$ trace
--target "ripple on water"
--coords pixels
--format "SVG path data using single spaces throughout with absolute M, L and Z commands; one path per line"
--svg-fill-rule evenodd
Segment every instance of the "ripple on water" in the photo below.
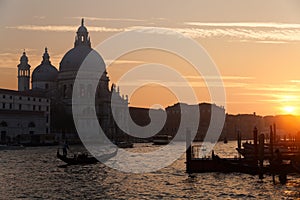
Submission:
M 29 148 L 17 151 L 0 151 L 0 197 L 6 199 L 116 199 L 181 199 L 185 198 L 198 199 L 245 199 L 250 199 L 254 198 L 261 199 L 289 199 L 300 198 L 300 176 L 289 176 L 289 182 L 283 186 L 279 184 L 273 185 L 271 177 L 266 177 L 262 183 L 259 182 L 257 177 L 238 173 L 228 174 L 213 173 L 197 174 L 193 174 L 190 178 L 185 172 L 185 156 L 169 166 L 156 172 L 143 174 L 134 174 L 124 173 L 111 169 L 100 163 L 94 165 L 78 166 L 58 167 L 64 164 L 55 158 L 56 147 L 40 147 L 36 148 Z M 136 144 L 137 148 L 131 150 L 141 152 L 152 150 L 159 147 L 146 144 Z M 218 151 L 225 153 L 227 148 L 233 148 L 236 144 L 228 142 L 228 145 L 221 144 L 217 147 Z M 152 163 L 144 163 L 145 166 Z

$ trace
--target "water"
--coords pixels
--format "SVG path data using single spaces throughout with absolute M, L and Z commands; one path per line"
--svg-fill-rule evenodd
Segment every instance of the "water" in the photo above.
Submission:
M 185 198 L 198 199 L 242 199 L 246 198 L 271 199 L 293 199 L 300 198 L 300 175 L 288 176 L 288 183 L 284 185 L 277 184 L 273 185 L 271 177 L 266 177 L 262 182 L 255 176 L 236 173 L 230 174 L 213 173 L 201 174 L 195 174 L 190 178 L 185 172 L 185 155 L 180 159 L 171 165 L 157 172 L 144 174 L 135 174 L 123 173 L 109 168 L 101 163 L 93 165 L 61 167 L 62 162 L 56 159 L 56 147 L 39 147 L 35 148 L 27 148 L 23 150 L 0 151 L 0 199 L 163 199 L 181 199 Z M 229 142 L 228 144 L 218 143 L 215 151 L 221 155 L 232 155 L 234 152 L 235 142 Z M 143 151 L 152 150 L 159 147 L 152 146 L 151 144 L 137 144 L 133 151 Z

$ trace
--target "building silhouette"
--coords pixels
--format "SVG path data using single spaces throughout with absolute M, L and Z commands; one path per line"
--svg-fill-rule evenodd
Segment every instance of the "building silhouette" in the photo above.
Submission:
M 21 57 L 18 67 L 18 91 L 6 90 L 1 92 L 10 93 L 11 98 L 15 98 L 14 95 L 20 96 L 24 95 L 31 99 L 39 97 L 49 103 L 48 111 L 50 114 L 48 121 L 45 126 L 51 121 L 51 128 L 45 129 L 44 134 L 53 133 L 57 137 L 56 140 L 60 140 L 79 141 L 73 119 L 72 112 L 72 96 L 73 92 L 84 100 L 95 96 L 95 105 L 97 117 L 101 127 L 110 139 L 117 133 L 122 134 L 113 119 L 111 107 L 111 97 L 115 97 L 114 103 L 117 104 L 115 112 L 119 113 L 128 108 L 128 99 L 121 95 L 114 84 L 109 89 L 109 78 L 107 75 L 105 63 L 99 53 L 92 48 L 88 30 L 84 24 L 84 19 L 82 19 L 81 24 L 76 33 L 74 47 L 64 55 L 60 63 L 59 69 L 52 65 L 48 49 L 46 46 L 42 59 L 41 64 L 35 68 L 30 75 L 30 66 L 28 62 L 28 58 L 25 51 Z M 85 82 L 76 90 L 73 88 L 77 73 L 80 67 L 87 57 L 89 58 L 88 63 L 96 70 L 101 69 L 105 72 L 99 77 L 95 75 L 94 71 L 85 73 L 86 78 Z M 86 119 L 83 126 L 90 126 L 90 120 L 92 115 L 90 107 L 87 106 L 81 111 L 82 117 Z M 13 125 L 13 123 L 7 123 L 3 113 L 3 125 L 8 126 Z M 37 109 L 35 105 L 32 105 L 27 108 L 33 112 Z M 93 88 L 96 83 L 96 94 L 93 94 Z M 11 133 L 5 132 L 5 137 Z M 1 121 L 1 111 L 0 113 L 0 123 Z M 30 87 L 30 78 L 31 80 L 31 90 Z M 9 109 L 4 112 L 10 112 Z M 28 134 L 23 131 L 23 134 Z M 14 134 L 12 137 L 16 137 Z

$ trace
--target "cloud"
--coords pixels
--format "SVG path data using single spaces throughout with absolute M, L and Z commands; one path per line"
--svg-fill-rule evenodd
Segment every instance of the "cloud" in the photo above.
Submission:
M 294 83 L 298 83 L 296 84 L 300 83 L 300 80 L 291 80 L 288 82 Z
M 129 80 L 120 82 L 121 86 L 122 87 L 129 86 L 133 87 L 142 86 L 145 84 L 149 84 L 150 86 L 154 84 L 159 84 L 163 86 L 170 87 L 180 87 L 184 88 L 192 86 L 193 87 L 204 88 L 208 88 L 208 87 L 204 81 L 188 81 L 184 82 L 180 81 L 167 81 L 154 79 L 150 79 L 144 80 L 135 80 L 131 81 Z M 241 87 L 245 87 L 249 84 L 243 83 L 230 83 L 232 82 L 222 84 L 218 82 L 209 82 L 210 87 L 219 87 L 232 88 Z
M 256 43 L 267 44 L 285 44 L 288 42 L 284 41 L 255 41 Z
M 300 24 L 276 23 L 258 23 L 252 22 L 244 23 L 246 22 L 234 23 L 212 23 L 190 22 L 183 23 L 191 27 L 176 29 L 194 38 L 202 38 L 217 37 L 221 38 L 225 37 L 236 38 L 240 41 L 244 41 L 249 42 L 252 40 L 258 40 L 257 43 L 265 43 L 272 44 L 285 43 L 288 41 L 300 41 Z
M 57 32 L 75 32 L 73 31 L 77 30 L 78 26 L 67 26 L 61 25 L 63 26 L 53 25 L 40 26 L 38 25 L 22 25 L 18 26 L 8 26 L 5 28 L 12 29 L 22 30 L 29 31 L 45 31 L 50 32 L 48 31 Z M 93 26 L 89 26 L 88 29 L 89 31 L 98 32 L 121 32 L 125 30 L 121 28 L 110 28 Z
M 242 76 L 223 76 L 219 77 L 215 76 L 206 76 L 205 78 L 209 80 L 217 80 L 221 78 L 223 80 L 251 80 L 255 79 L 254 77 Z M 202 76 L 185 76 L 185 78 L 190 79 L 203 79 Z
M 183 24 L 189 25 L 201 27 L 228 27 L 233 28 L 231 27 L 240 28 L 267 28 L 286 29 L 298 29 L 300 28 L 300 24 L 279 23 L 267 23 L 251 22 L 247 22 L 229 23 L 210 23 L 192 22 L 186 22 Z
M 272 86 L 274 87 L 262 87 L 252 88 L 253 90 L 266 91 L 282 92 L 300 92 L 300 88 L 292 87 L 291 86 L 287 87 L 276 87 Z
M 120 32 L 142 28 L 146 28 L 148 31 L 152 30 L 152 32 L 156 28 L 160 28 L 160 34 L 172 34 L 166 30 L 170 29 L 193 38 L 217 38 L 224 39 L 224 38 L 228 41 L 238 40 L 238 41 L 263 43 L 274 44 L 281 44 L 293 41 L 300 41 L 300 24 L 289 24 L 267 23 L 206 23 L 186 22 L 187 27 L 179 27 L 175 28 L 161 27 L 133 26 L 120 28 L 97 26 L 89 26 L 88 29 L 89 31 L 100 32 Z M 79 26 L 56 25 L 48 25 L 44 26 L 38 25 L 21 25 L 17 26 L 9 26 L 5 28 L 12 29 L 32 31 L 44 31 L 67 32 L 74 32 Z M 86 18 L 93 20 L 122 20 L 120 19 L 98 18 Z M 165 29 L 165 31 L 161 30 Z
M 144 22 L 145 20 L 140 19 L 124 18 L 106 18 L 90 17 L 72 17 L 70 18 L 76 19 L 80 19 L 84 18 L 84 20 L 97 21 L 121 21 L 136 22 Z
M 142 29 L 155 31 L 155 28 L 160 28 L 159 32 L 154 33 L 167 34 L 175 34 L 166 30 L 170 29 L 176 31 L 184 35 L 188 36 L 192 38 L 214 38 L 225 39 L 232 42 L 237 40 L 240 42 L 246 42 L 269 43 L 277 43 L 275 44 L 281 43 L 281 44 L 293 41 L 300 41 L 300 24 L 298 28 L 294 28 L 298 26 L 287 25 L 286 27 L 294 27 L 289 29 L 282 25 L 282 28 L 267 28 L 267 29 L 256 27 L 258 28 L 250 28 L 246 26 L 244 27 L 234 27 L 224 26 L 220 27 L 216 26 L 208 27 L 210 26 L 204 27 L 174 27 L 170 28 L 166 27 L 158 27 L 138 26 L 134 26 L 125 28 L 124 30 Z M 161 30 L 165 29 L 165 31 Z
M 292 29 L 274 30 L 256 30 L 237 28 L 238 29 L 228 28 L 223 29 L 221 28 L 206 29 L 196 28 L 181 28 L 177 29 L 174 29 L 193 38 L 211 38 L 213 37 L 218 38 L 222 38 L 226 37 L 231 38 L 235 38 L 241 40 L 250 40 L 275 41 L 283 41 L 281 42 L 290 41 L 300 41 L 300 30 L 296 29 L 290 30 Z
M 106 64 L 142 64 L 146 63 L 144 61 L 132 60 L 106 60 L 106 62 L 105 60 Z

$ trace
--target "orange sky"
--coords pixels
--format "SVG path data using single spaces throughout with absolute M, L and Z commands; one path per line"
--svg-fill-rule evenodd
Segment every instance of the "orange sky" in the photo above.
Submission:
M 23 50 L 25 47 L 32 70 L 41 62 L 44 46 L 48 47 L 52 62 L 58 69 L 59 63 L 63 56 L 73 45 L 76 30 L 80 23 L 80 18 L 85 17 L 86 24 L 91 36 L 92 46 L 96 46 L 106 39 L 115 34 L 138 27 L 153 27 L 170 28 L 194 39 L 205 48 L 218 67 L 225 85 L 227 100 L 226 110 L 230 113 L 256 113 L 262 115 L 287 114 L 300 114 L 300 58 L 300 18 L 299 14 L 300 2 L 296 0 L 269 0 L 263 1 L 255 0 L 242 2 L 237 0 L 219 1 L 215 0 L 207 1 L 190 1 L 187 5 L 186 1 L 142 1 L 138 0 L 110 1 L 91 1 L 82 3 L 82 1 L 29 1 L 5 0 L 0 2 L 0 88 L 17 89 L 16 68 Z M 109 76 L 113 82 L 117 82 L 121 74 L 138 65 L 153 62 L 165 64 L 179 70 L 183 77 L 191 77 L 193 73 L 188 63 L 172 55 L 159 52 L 144 51 L 132 53 L 120 58 L 114 65 L 108 68 Z M 176 99 L 167 89 L 157 88 L 152 85 L 138 90 L 130 100 L 132 106 L 151 106 L 151 104 L 161 104 L 165 106 L 175 103 Z M 200 102 L 210 100 L 207 89 L 203 84 L 202 77 L 189 79 L 195 91 Z M 127 94 L 129 86 L 121 87 L 121 92 Z M 138 77 L 132 83 L 138 83 Z

